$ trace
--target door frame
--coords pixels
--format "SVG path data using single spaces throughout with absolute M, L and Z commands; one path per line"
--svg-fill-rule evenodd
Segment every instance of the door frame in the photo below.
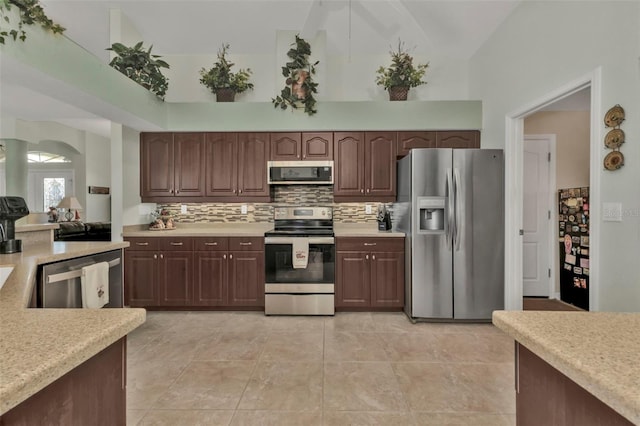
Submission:
M 548 246 L 547 250 L 548 256 L 548 264 L 553 274 L 549 277 L 548 294 L 549 298 L 556 296 L 555 292 L 555 288 L 557 271 L 555 267 L 555 261 L 557 254 L 557 248 L 558 230 L 556 225 L 558 214 L 558 206 L 556 200 L 556 134 L 523 134 L 523 149 L 524 147 L 524 140 L 543 141 L 548 142 L 550 154 L 548 184 L 548 196 L 547 205 L 548 209 L 551 213 L 551 220 L 547 221 Z
M 522 237 L 520 233 L 522 228 L 523 192 L 523 158 L 524 118 L 546 106 L 588 87 L 591 89 L 590 115 L 590 204 L 592 208 L 590 212 L 590 281 L 589 302 L 590 310 L 595 311 L 599 310 L 599 299 L 598 295 L 600 278 L 600 210 L 601 198 L 600 193 L 601 131 L 602 71 L 600 66 L 585 75 L 572 81 L 505 115 L 505 293 L 505 310 L 522 310 Z

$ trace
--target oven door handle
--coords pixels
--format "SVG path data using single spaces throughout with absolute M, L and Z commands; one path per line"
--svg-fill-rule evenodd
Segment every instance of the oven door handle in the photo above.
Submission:
M 293 244 L 294 240 L 300 237 L 265 237 L 265 244 Z M 308 244 L 334 244 L 335 242 L 334 237 L 308 237 Z

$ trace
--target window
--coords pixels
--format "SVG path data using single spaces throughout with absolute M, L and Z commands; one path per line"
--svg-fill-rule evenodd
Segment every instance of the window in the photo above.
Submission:
M 65 179 L 62 177 L 54 178 L 43 178 L 43 206 L 45 210 L 49 207 L 53 206 L 53 207 L 57 206 L 60 201 L 64 198 L 65 194 Z
M 73 170 L 29 170 L 28 181 L 28 206 L 32 212 L 47 212 L 50 206 L 56 206 L 65 195 L 74 195 L 73 176 Z

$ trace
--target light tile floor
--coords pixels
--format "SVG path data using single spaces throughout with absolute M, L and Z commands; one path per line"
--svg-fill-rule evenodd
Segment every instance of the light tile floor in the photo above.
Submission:
M 515 425 L 514 363 L 514 341 L 489 324 L 411 324 L 403 313 L 340 313 L 333 317 L 267 317 L 257 312 L 147 312 L 147 322 L 128 336 L 127 425 L 305 425 L 486 425 Z

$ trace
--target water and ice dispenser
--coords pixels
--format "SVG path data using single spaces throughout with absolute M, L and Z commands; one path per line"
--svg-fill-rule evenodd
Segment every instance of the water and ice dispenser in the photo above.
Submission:
M 417 202 L 418 210 L 418 225 L 417 223 L 418 233 L 425 234 L 444 234 L 446 229 L 446 223 L 445 219 L 446 215 L 446 197 L 420 197 Z

